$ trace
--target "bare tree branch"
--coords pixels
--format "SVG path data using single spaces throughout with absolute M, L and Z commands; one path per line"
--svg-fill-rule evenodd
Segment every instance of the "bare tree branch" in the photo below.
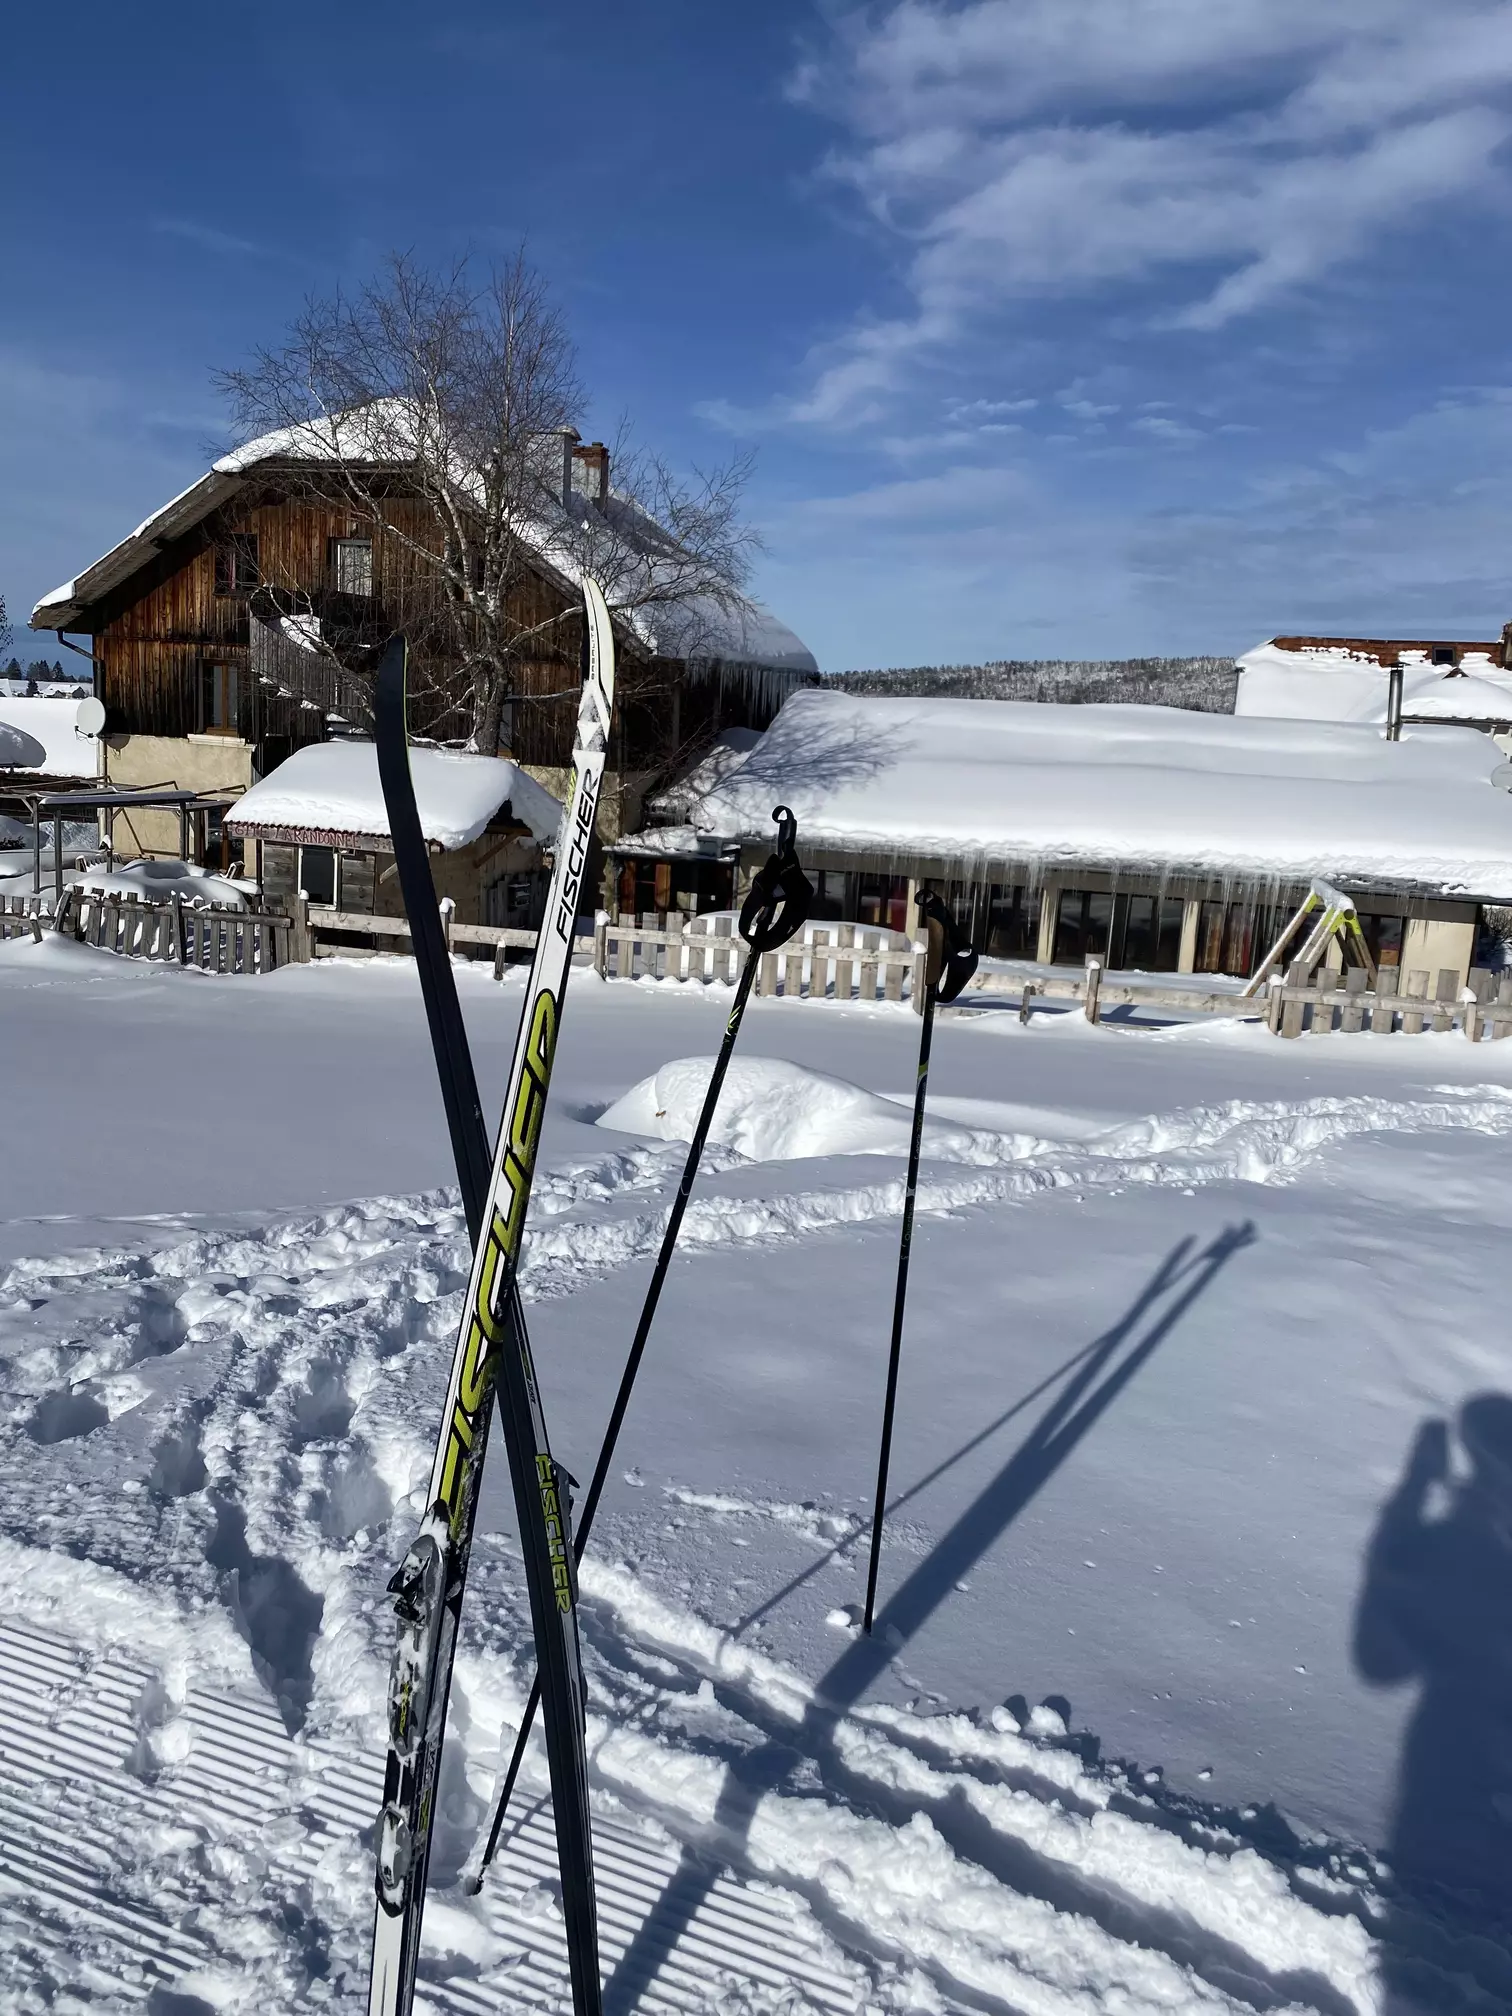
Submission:
M 289 493 L 340 499 L 373 535 L 384 604 L 421 643 L 417 655 L 474 747 L 492 752 L 527 665 L 570 656 L 576 637 L 576 581 L 590 571 L 648 654 L 670 659 L 710 654 L 751 609 L 742 592 L 755 540 L 738 516 L 748 460 L 681 482 L 660 458 L 636 450 L 624 425 L 610 452 L 611 490 L 601 502 L 572 485 L 573 420 L 586 403 L 571 336 L 542 278 L 520 253 L 479 276 L 469 259 L 435 271 L 399 253 L 359 293 L 308 301 L 281 345 L 257 350 L 249 366 L 217 374 L 242 438 L 285 435 L 278 480 Z M 311 628 L 309 643 L 337 656 L 345 647 Z M 296 599 L 301 583 L 268 583 Z

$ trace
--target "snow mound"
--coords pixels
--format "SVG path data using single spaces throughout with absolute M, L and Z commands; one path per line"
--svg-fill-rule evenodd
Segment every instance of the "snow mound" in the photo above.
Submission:
M 846 1081 L 781 1059 L 748 1058 L 732 1060 L 708 1138 L 755 1161 L 784 1161 L 835 1155 L 907 1155 L 912 1110 Z M 675 1059 L 638 1083 L 598 1117 L 598 1126 L 663 1140 L 691 1140 L 716 1060 L 710 1057 Z M 931 1159 L 989 1165 L 1020 1159 L 1033 1144 L 1025 1137 L 978 1130 L 926 1118 L 923 1151 Z

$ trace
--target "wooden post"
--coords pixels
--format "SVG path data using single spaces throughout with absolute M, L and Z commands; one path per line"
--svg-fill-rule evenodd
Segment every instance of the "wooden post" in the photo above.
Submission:
M 801 997 L 803 980 L 803 938 L 800 932 L 795 948 L 788 951 L 784 961 L 783 991 L 785 998 L 796 1000 Z
M 875 1001 L 878 996 L 879 964 L 876 959 L 862 960 L 859 969 L 859 998 L 864 1001 Z M 863 932 L 860 941 L 864 949 L 876 951 L 880 944 L 879 934 Z
M 1456 1005 L 1460 989 L 1459 973 L 1454 969 L 1437 969 L 1435 991 L 1436 1002 Z M 1448 1032 L 1453 1026 L 1453 1014 L 1451 1005 L 1435 1010 L 1432 1023 L 1433 1031 L 1440 1033 Z
M 1495 999 L 1498 1006 L 1512 1007 L 1512 975 L 1506 975 L 1499 980 L 1496 987 Z M 1492 1041 L 1496 1040 L 1512 1033 L 1512 1022 L 1492 1018 Z
M 1314 1033 L 1331 1033 L 1333 1029 L 1334 1006 L 1322 998 L 1334 990 L 1334 974 L 1322 964 L 1315 969 L 1310 985 L 1315 989 L 1316 998 L 1312 1008 L 1311 1027 Z
M 775 996 L 778 990 L 778 960 L 776 951 L 769 951 L 761 956 L 755 989 L 760 996 Z
M 1429 975 L 1425 969 L 1412 969 L 1407 974 L 1407 993 L 1409 997 L 1421 1000 L 1427 996 Z M 1424 1020 L 1423 1012 L 1403 1012 L 1402 1033 L 1422 1033 Z
M 923 1017 L 927 987 L 927 970 L 928 954 L 926 945 L 916 946 L 913 963 L 911 993 L 913 1011 Z
M 1284 975 L 1279 971 L 1272 971 L 1267 982 L 1267 997 L 1265 1013 L 1265 1024 L 1270 1033 L 1279 1035 L 1281 1031 L 1283 1008 L 1282 991 L 1285 984 Z
M 1040 991 L 1037 983 L 1031 980 L 1024 985 L 1019 1011 L 1019 1019 L 1021 1026 L 1027 1026 L 1031 1018 L 1031 1004 L 1034 996 Z
M 829 973 L 829 931 L 818 927 L 813 931 L 810 952 L 810 1000 L 823 1000 L 827 996 Z
M 836 960 L 835 973 L 836 1002 L 851 1003 L 854 965 L 850 957 Z M 839 929 L 838 940 L 840 946 L 848 950 L 853 948 L 855 940 L 855 927 L 850 924 L 842 924 Z
M 292 963 L 310 963 L 313 957 L 312 933 L 309 918 L 309 901 L 301 894 L 294 897 L 291 924 L 289 954 Z
M 1302 1032 L 1306 1003 L 1300 998 L 1286 1000 L 1283 1005 L 1280 1034 L 1287 1039 L 1299 1037 Z M 1308 979 L 1308 967 L 1306 961 L 1299 960 L 1292 962 L 1288 970 L 1285 984 L 1288 991 L 1305 989 Z
M 890 1002 L 901 1002 L 904 968 L 898 957 L 894 956 L 886 960 L 883 967 L 883 988 L 885 999 Z M 894 954 L 897 948 L 889 948 Z
M 1345 977 L 1345 987 L 1352 1000 L 1341 1012 L 1340 1031 L 1359 1032 L 1364 1026 L 1364 997 L 1369 988 L 1370 974 L 1362 967 L 1354 967 L 1349 969 Z
M 1374 1005 L 1368 1018 L 1368 1025 L 1373 1033 L 1393 1033 L 1396 1013 L 1395 1000 L 1398 989 L 1399 973 L 1396 967 L 1380 967 L 1377 973 L 1374 994 Z
M 600 978 L 607 978 L 607 938 L 609 923 L 607 912 L 599 911 L 596 917 L 593 938 L 593 968 Z M 502 961 L 496 961 L 496 978 L 502 979 Z M 501 942 L 497 953 L 502 954 L 504 948 Z
M 1104 965 L 1103 959 L 1097 954 L 1087 956 L 1086 966 L 1084 1013 L 1088 1022 L 1096 1026 L 1100 1018 L 1100 988 Z

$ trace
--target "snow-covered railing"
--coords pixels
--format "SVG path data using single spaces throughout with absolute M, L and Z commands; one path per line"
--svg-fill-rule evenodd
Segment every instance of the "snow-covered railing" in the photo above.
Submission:
M 1093 1024 L 1116 1006 L 1264 1020 L 1271 1032 L 1289 1038 L 1305 1033 L 1421 1033 L 1425 1027 L 1442 1032 L 1458 1027 L 1471 1041 L 1512 1035 L 1512 977 L 1475 967 L 1463 985 L 1458 970 L 1380 969 L 1374 988 L 1365 969 L 1308 971 L 1304 962 L 1295 961 L 1285 976 L 1273 973 L 1261 993 L 1249 997 L 1231 989 L 1210 990 L 1162 976 L 1106 975 L 1102 962 L 1094 956 L 1081 974 L 1044 967 L 1028 972 L 981 971 L 969 981 L 955 1007 L 964 1008 L 996 998 L 1017 1001 L 1021 1021 L 1027 1022 L 1035 999 L 1078 1004 Z
M 161 902 L 74 885 L 67 889 L 55 915 L 55 928 L 81 942 L 121 955 L 197 967 L 206 971 L 235 974 L 269 972 L 289 961 L 290 919 L 279 914 L 184 902 L 177 892 Z
M 762 955 L 754 990 L 758 995 L 849 1002 L 901 1001 L 906 997 L 922 1005 L 924 950 L 889 930 L 850 923 L 808 926 L 802 936 L 783 948 Z M 681 921 L 657 912 L 640 917 L 599 918 L 594 935 L 594 967 L 601 977 L 627 979 L 652 978 L 694 983 L 736 982 L 749 954 L 729 915 L 719 915 L 708 929 L 698 920 Z
M 411 952 L 409 925 L 405 918 L 341 910 L 325 906 L 312 906 L 302 900 L 296 902 L 292 926 L 295 959 L 353 955 L 387 948 L 402 956 Z M 502 979 L 509 948 L 534 951 L 538 933 L 528 929 L 459 923 L 454 918 L 454 907 L 448 899 L 439 905 L 444 938 L 449 950 L 466 945 L 493 948 L 495 977 Z M 352 939 L 372 939 L 374 945 L 355 946 Z

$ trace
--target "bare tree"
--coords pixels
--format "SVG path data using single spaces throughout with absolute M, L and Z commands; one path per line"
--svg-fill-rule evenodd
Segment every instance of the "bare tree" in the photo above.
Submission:
M 754 540 L 738 515 L 748 465 L 742 460 L 684 483 L 657 457 L 636 451 L 625 429 L 611 450 L 612 488 L 601 498 L 572 487 L 573 422 L 585 404 L 572 340 L 542 278 L 520 254 L 480 275 L 468 259 L 439 272 L 396 254 L 360 293 L 307 302 L 283 344 L 257 351 L 250 366 L 217 374 L 243 439 L 282 431 L 289 451 L 278 463 L 291 490 L 340 499 L 373 534 L 384 555 L 383 602 L 425 640 L 432 667 L 464 721 L 470 746 L 492 753 L 526 666 L 563 656 L 575 625 L 575 598 L 541 591 L 542 578 L 567 585 L 591 571 L 651 655 L 697 656 L 751 608 L 741 592 Z M 341 649 L 314 633 L 316 648 Z
M 13 638 L 12 626 L 8 618 L 8 614 L 4 595 L 0 593 L 0 652 L 10 648 Z

